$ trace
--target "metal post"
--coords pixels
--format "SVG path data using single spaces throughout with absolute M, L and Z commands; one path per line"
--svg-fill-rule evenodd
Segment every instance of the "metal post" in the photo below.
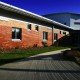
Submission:
M 52 26 L 52 46 L 54 42 L 54 32 L 53 29 L 54 31 L 54 26 Z

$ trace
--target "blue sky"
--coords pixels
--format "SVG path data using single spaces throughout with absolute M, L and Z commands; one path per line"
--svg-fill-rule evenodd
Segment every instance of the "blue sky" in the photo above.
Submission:
M 15 6 L 19 7 L 32 12 L 37 14 L 44 15 L 42 14 L 47 14 L 59 12 L 69 12 L 80 13 L 80 0 L 0 0 L 0 1 L 5 2 L 9 4 L 11 4 Z

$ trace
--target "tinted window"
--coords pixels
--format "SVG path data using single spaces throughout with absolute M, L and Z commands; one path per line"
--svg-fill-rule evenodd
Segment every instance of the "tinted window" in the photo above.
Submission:
M 12 39 L 21 39 L 21 32 L 22 34 L 21 28 L 12 28 Z
M 58 34 L 56 33 L 54 33 L 54 40 L 58 40 Z
M 36 25 L 35 28 L 35 30 L 39 31 L 37 30 L 39 30 L 39 26 Z
M 43 32 L 43 39 L 48 40 L 48 32 Z
M 31 24 L 28 24 L 27 27 L 30 31 L 31 29 Z

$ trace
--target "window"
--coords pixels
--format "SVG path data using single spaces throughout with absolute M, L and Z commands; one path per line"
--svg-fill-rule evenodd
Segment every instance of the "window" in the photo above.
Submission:
M 61 35 L 61 30 L 60 33 Z
M 31 29 L 31 24 L 28 24 L 27 27 L 30 31 Z
M 43 40 L 48 40 L 48 32 L 43 32 Z
M 63 32 L 64 35 L 66 35 L 66 32 Z
M 21 35 L 22 31 L 21 28 L 12 28 L 12 39 L 20 39 L 21 41 Z
M 37 25 L 35 25 L 35 30 L 38 31 L 39 30 L 39 26 Z
M 75 25 L 80 25 L 80 23 L 78 22 L 74 22 Z
M 56 33 L 54 33 L 54 40 L 58 40 L 58 34 Z

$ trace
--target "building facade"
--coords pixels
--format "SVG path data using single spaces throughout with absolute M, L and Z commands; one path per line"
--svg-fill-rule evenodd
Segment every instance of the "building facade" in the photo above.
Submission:
M 10 5 L 2 2 L 0 2 L 0 47 L 1 49 L 5 48 L 3 49 L 19 48 L 23 48 L 39 46 L 40 47 L 44 46 L 44 42 L 45 44 L 46 42 L 47 46 L 53 45 L 55 41 L 56 41 L 64 36 L 69 34 L 69 30 L 70 30 L 72 29 L 68 28 L 69 27 L 65 25 L 52 20 L 46 18 L 41 16 L 27 11 L 16 7 Z
M 66 25 L 75 30 L 80 30 L 80 14 L 75 13 L 71 13 L 66 12 L 62 13 L 56 13 L 44 15 L 44 16 L 48 18 L 56 21 Z

